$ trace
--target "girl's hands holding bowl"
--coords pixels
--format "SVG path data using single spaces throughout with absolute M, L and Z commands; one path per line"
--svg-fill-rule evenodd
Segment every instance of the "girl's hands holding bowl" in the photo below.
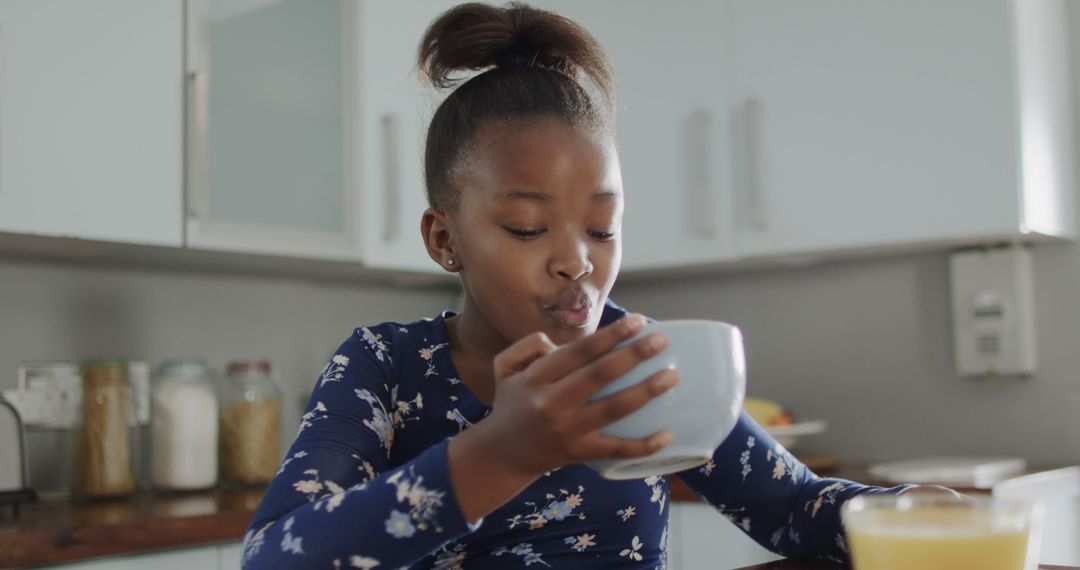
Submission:
M 678 383 L 678 373 L 673 369 L 667 369 L 653 375 L 645 381 L 603 399 L 588 401 L 595 393 L 639 364 L 664 350 L 669 342 L 662 333 L 648 335 L 624 347 L 612 350 L 616 345 L 640 332 L 646 322 L 641 315 L 630 315 L 595 333 L 565 346 L 556 347 L 544 333 L 535 333 L 513 344 L 495 358 L 495 397 L 491 414 L 470 431 L 483 432 L 485 447 L 511 470 L 534 477 L 564 465 L 594 460 L 644 457 L 662 448 L 671 441 L 671 432 L 661 431 L 642 439 L 621 439 L 601 435 L 598 430 L 636 411 Z
M 641 315 L 631 315 L 573 343 L 558 348 L 546 335 L 538 332 L 515 343 L 494 358 L 495 395 L 491 413 L 482 421 L 450 440 L 447 451 L 451 481 L 461 511 L 470 522 L 490 513 L 548 471 L 570 464 L 596 460 L 646 457 L 667 445 L 672 440 L 671 432 L 661 431 L 640 439 L 620 439 L 599 434 L 600 429 L 635 412 L 676 384 L 679 376 L 673 368 L 660 371 L 641 382 L 609 396 L 590 401 L 595 393 L 667 347 L 667 339 L 662 333 L 650 334 L 615 350 L 615 346 L 639 333 L 646 323 Z

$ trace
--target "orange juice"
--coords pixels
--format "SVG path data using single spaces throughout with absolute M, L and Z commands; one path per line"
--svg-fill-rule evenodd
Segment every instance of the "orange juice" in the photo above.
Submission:
M 996 570 L 1033 570 L 1037 565 L 1042 511 L 1040 506 L 1030 501 L 982 497 L 961 498 L 950 495 L 905 494 L 901 495 L 858 495 L 846 501 L 841 510 L 854 570 L 948 570 L 961 569 Z
M 943 507 L 923 507 L 905 511 L 883 511 L 867 513 L 863 520 L 849 528 L 848 537 L 854 568 L 858 570 L 937 570 L 970 568 L 984 570 L 1023 570 L 1027 559 L 1029 534 L 1029 528 L 1023 519 L 1015 517 L 1010 521 L 1003 521 L 994 512 Z

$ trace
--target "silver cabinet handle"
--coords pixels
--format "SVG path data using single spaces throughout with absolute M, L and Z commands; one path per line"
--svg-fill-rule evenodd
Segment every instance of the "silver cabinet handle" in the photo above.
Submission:
M 400 226 L 399 222 L 400 202 L 401 169 L 400 158 L 400 116 L 396 113 L 389 113 L 382 116 L 381 124 L 383 141 L 383 170 L 384 206 L 384 240 L 388 242 L 397 240 L 400 236 Z
M 767 228 L 768 222 L 766 206 L 761 185 L 761 170 L 760 158 L 761 134 L 761 117 L 763 110 L 763 103 L 758 98 L 748 98 L 744 104 L 742 115 L 742 137 L 745 150 L 743 169 L 743 194 L 747 224 L 751 229 L 762 231 Z
M 186 119 L 185 123 L 186 185 L 185 195 L 188 217 L 197 219 L 205 214 L 209 190 L 209 58 L 210 52 L 204 19 L 207 13 L 205 0 L 186 0 L 186 24 L 187 28 L 185 74 L 185 97 Z
M 714 206 L 715 196 L 713 185 L 713 150 L 712 146 L 713 116 L 708 110 L 698 109 L 691 114 L 689 129 L 690 145 L 689 149 L 690 167 L 689 177 L 691 197 L 691 216 L 693 233 L 704 238 L 715 237 L 717 229 L 717 217 Z

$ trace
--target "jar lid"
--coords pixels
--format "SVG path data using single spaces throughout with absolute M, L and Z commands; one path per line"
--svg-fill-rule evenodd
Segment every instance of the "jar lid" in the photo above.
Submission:
M 121 359 L 95 359 L 82 362 L 83 383 L 103 381 L 125 381 L 127 376 L 127 362 Z
M 84 361 L 81 366 L 84 373 L 88 371 L 103 372 L 126 372 L 127 364 L 126 360 L 115 358 L 104 358 L 102 359 L 94 359 Z
M 159 376 L 166 376 L 173 375 L 182 376 L 205 375 L 208 373 L 208 367 L 204 360 L 197 358 L 171 358 L 163 361 L 159 367 Z
M 251 373 L 255 373 L 270 374 L 270 364 L 268 360 L 263 359 L 261 360 L 239 360 L 230 362 L 227 366 L 227 374 L 231 375 Z

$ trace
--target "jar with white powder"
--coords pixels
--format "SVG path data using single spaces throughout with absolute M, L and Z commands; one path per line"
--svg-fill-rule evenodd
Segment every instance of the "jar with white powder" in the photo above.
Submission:
M 218 400 L 206 363 L 197 359 L 176 359 L 163 362 L 153 386 L 151 402 L 151 482 L 155 488 L 165 490 L 193 490 L 211 488 L 217 483 L 218 469 Z

